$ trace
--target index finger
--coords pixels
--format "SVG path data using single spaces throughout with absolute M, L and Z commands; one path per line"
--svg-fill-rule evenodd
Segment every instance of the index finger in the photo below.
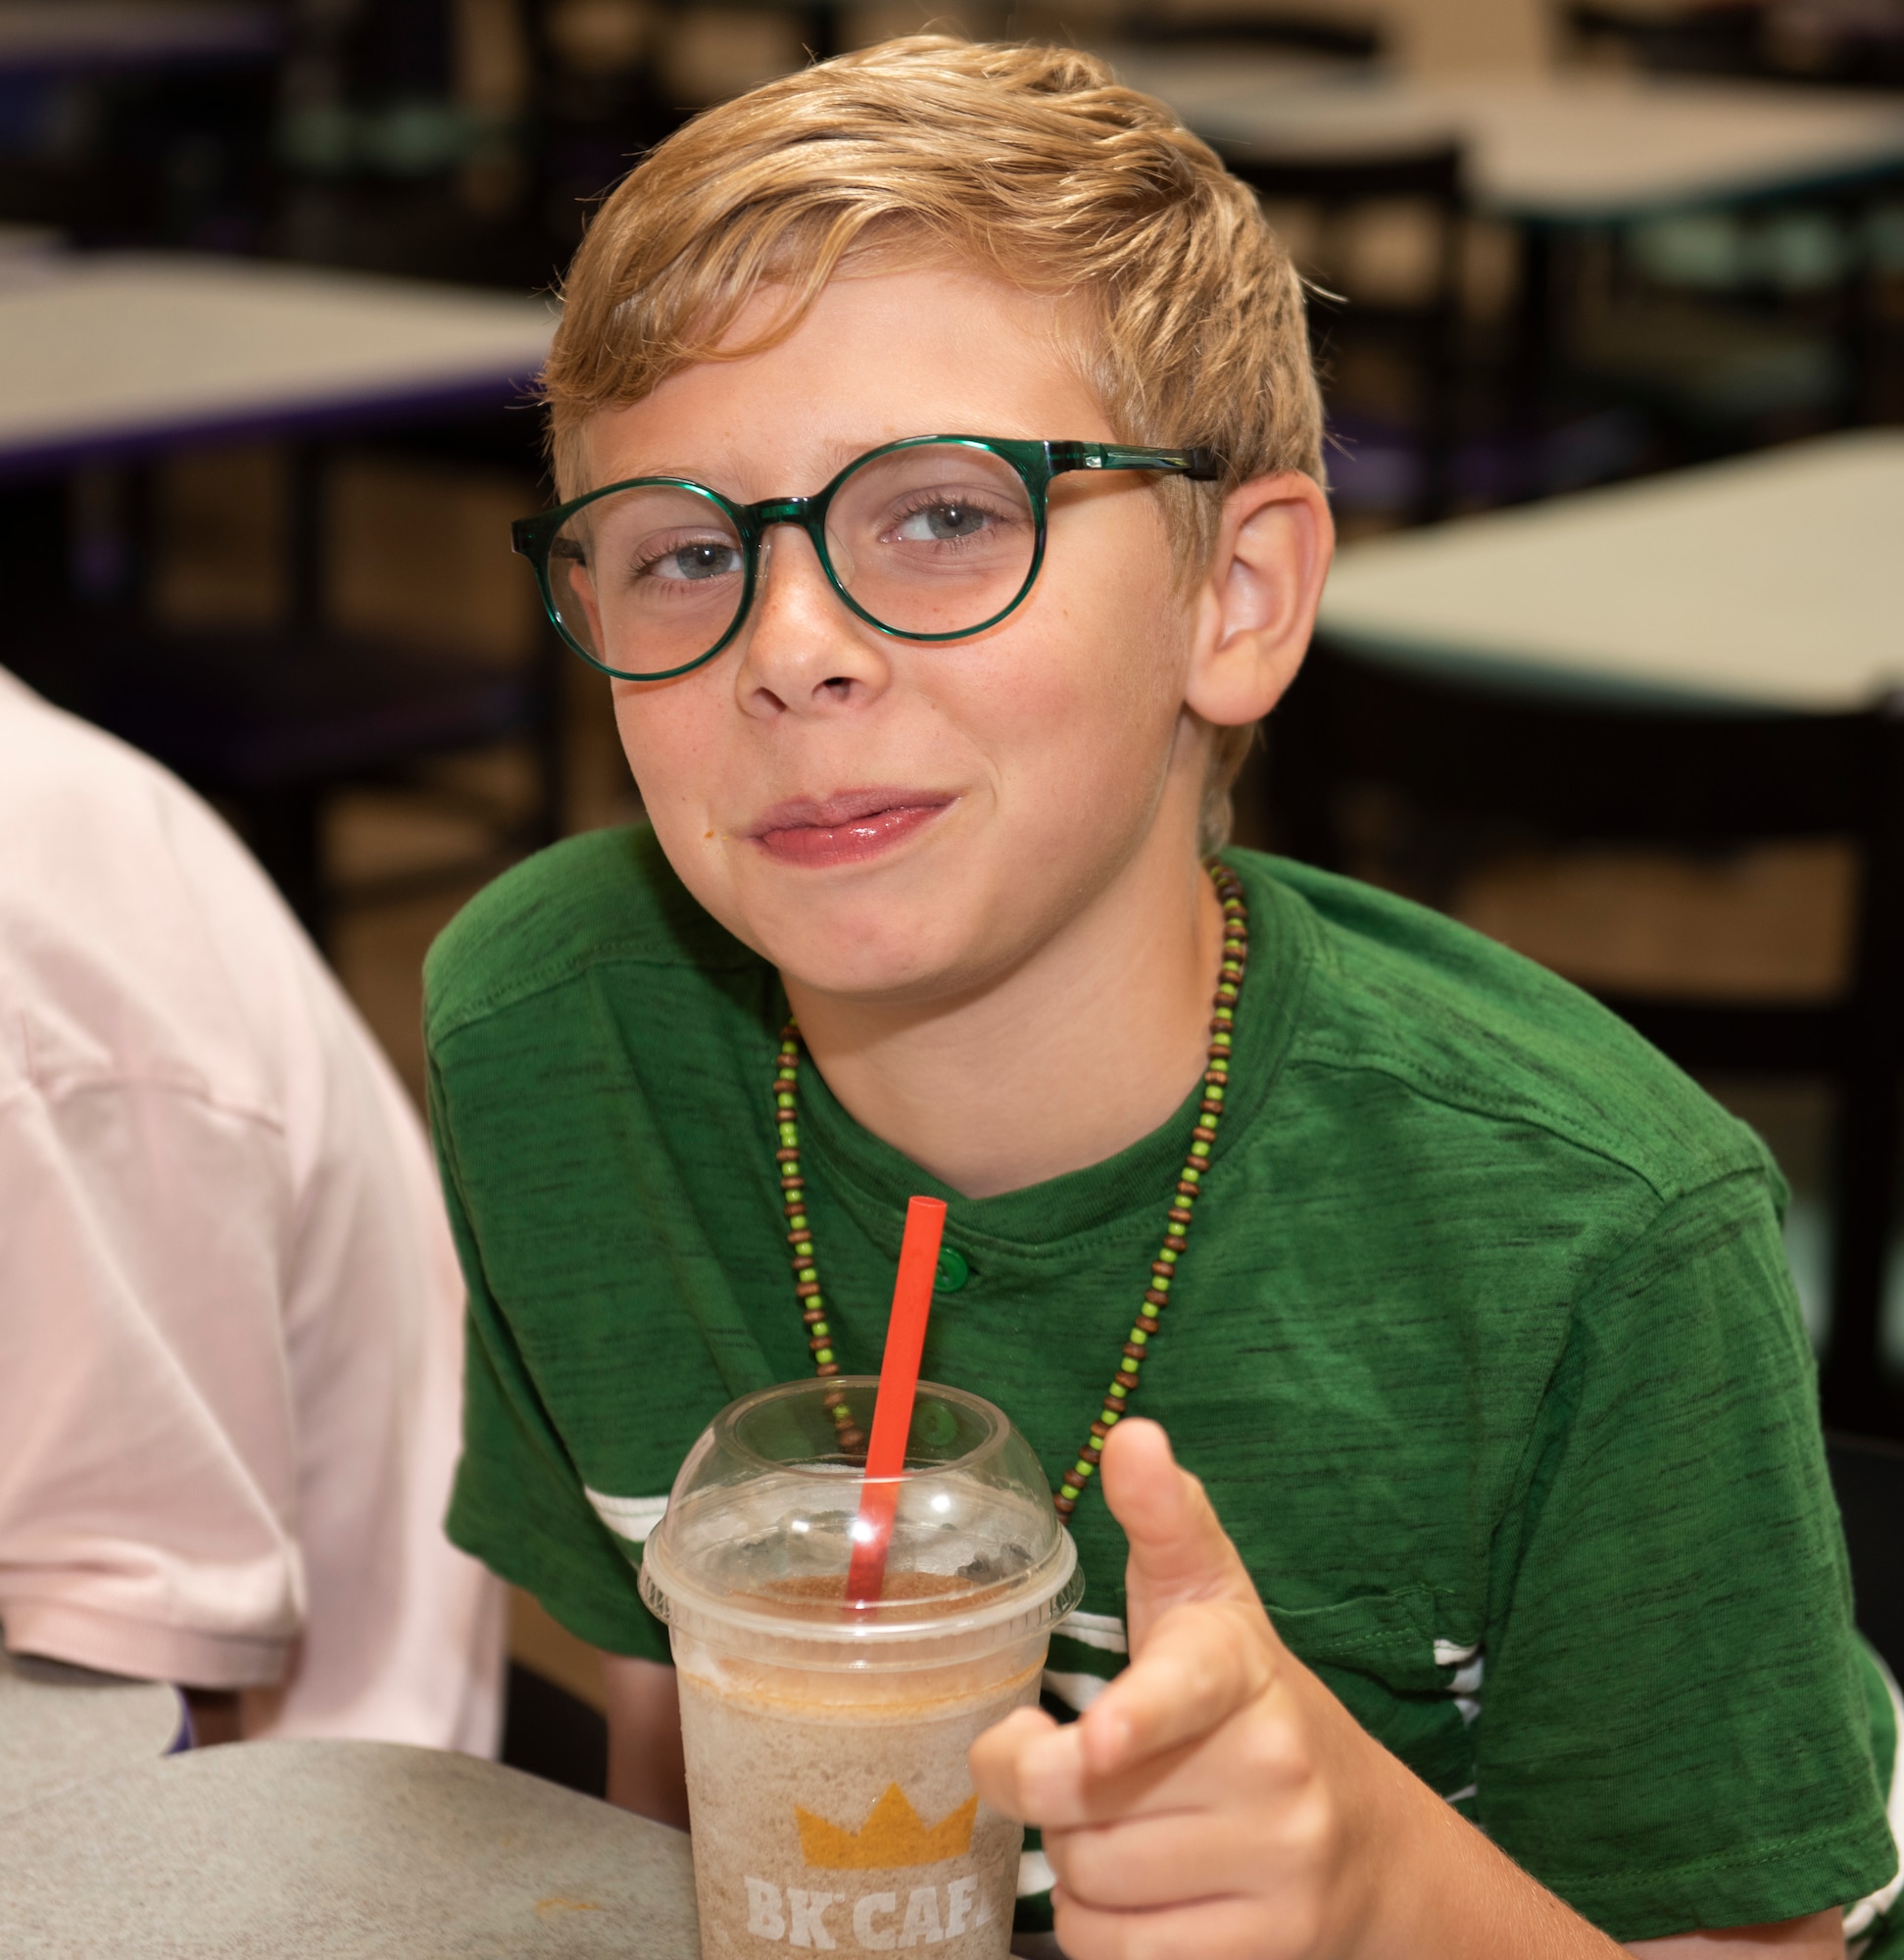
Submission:
M 1139 1656 L 1117 1676 L 1078 1721 L 1079 1742 L 1088 1774 L 1106 1777 L 1207 1736 L 1268 1688 L 1274 1674 L 1274 1656 L 1261 1635 L 1260 1608 L 1234 1598 L 1183 1602 L 1167 1609 L 1153 1625 Z

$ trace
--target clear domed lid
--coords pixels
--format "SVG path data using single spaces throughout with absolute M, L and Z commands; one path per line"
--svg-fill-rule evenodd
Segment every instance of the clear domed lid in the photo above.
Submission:
M 997 1631 L 1001 1639 L 1019 1639 L 1070 1611 L 1083 1592 L 1074 1546 L 1056 1516 L 1041 1466 L 1029 1445 L 995 1404 L 953 1388 L 919 1383 L 903 1475 L 876 1481 L 894 1492 L 894 1516 L 881 1597 L 850 1603 L 846 1584 L 865 1486 L 863 1438 L 871 1429 L 877 1379 L 844 1377 L 784 1385 L 744 1397 L 722 1411 L 690 1450 L 674 1483 L 665 1515 L 646 1545 L 640 1587 L 651 1608 L 679 1627 L 697 1623 L 709 1637 L 750 1633 L 847 1643 Z M 844 1399 L 851 1419 L 844 1429 L 831 1410 Z

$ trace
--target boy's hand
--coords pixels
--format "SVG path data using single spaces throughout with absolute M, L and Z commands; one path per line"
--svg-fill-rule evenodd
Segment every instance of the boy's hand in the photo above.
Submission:
M 1076 1723 L 1061 1728 L 1037 1709 L 1022 1709 L 979 1739 L 970 1754 L 976 1788 L 995 1808 L 1040 1826 L 1055 1877 L 1056 1936 L 1069 1960 L 1343 1960 L 1350 1956 L 1616 1955 L 1620 1949 L 1515 1870 L 1369 1735 L 1280 1641 L 1198 1481 L 1179 1468 L 1157 1424 L 1129 1418 L 1111 1431 L 1100 1465 L 1105 1497 L 1128 1538 L 1127 1611 L 1132 1662 Z M 1450 1862 L 1481 1885 L 1444 1886 Z M 1434 1928 L 1450 1906 L 1454 1924 Z
M 1299 1956 L 1354 1952 L 1371 1911 L 1390 1762 L 1335 1698 L 1281 1643 L 1199 1482 L 1176 1466 L 1162 1429 L 1132 1418 L 1112 1430 L 1101 1462 L 1104 1495 L 1129 1540 L 1127 1621 L 1133 1662 L 1076 1723 L 1061 1728 L 1038 1710 L 1020 1710 L 975 1743 L 970 1763 L 979 1792 L 998 1809 L 1040 1825 L 1055 1877 L 1056 1935 L 1070 1960 L 1131 1960 L 1132 1955 Z

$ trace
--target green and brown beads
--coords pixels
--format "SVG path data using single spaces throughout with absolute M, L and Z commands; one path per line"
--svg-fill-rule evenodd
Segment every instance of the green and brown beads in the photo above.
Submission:
M 1054 1495 L 1054 1505 L 1061 1519 L 1068 1520 L 1099 1462 L 1105 1438 L 1126 1412 L 1139 1384 L 1143 1363 L 1161 1323 L 1188 1235 L 1202 1178 L 1215 1141 L 1229 1076 L 1235 1013 L 1247 959 L 1247 913 L 1238 877 L 1226 866 L 1214 860 L 1208 867 L 1223 906 L 1224 939 L 1198 1114 L 1167 1216 L 1163 1242 L 1150 1268 L 1150 1280 L 1098 1419 L 1091 1424 L 1089 1441 Z
M 776 1151 L 788 1243 L 798 1299 L 817 1376 L 825 1380 L 841 1373 L 817 1272 L 801 1164 L 798 1117 L 798 1080 L 802 1050 L 796 1022 L 790 1017 L 782 1031 L 774 1089 L 774 1102 L 778 1144 Z M 851 1451 L 863 1446 L 863 1438 L 854 1425 L 844 1396 L 828 1405 L 843 1446 Z
M 1098 1465 L 1105 1437 L 1126 1412 L 1148 1348 L 1158 1332 L 1188 1237 L 1202 1178 L 1215 1143 L 1229 1078 L 1235 1012 L 1247 961 L 1248 920 L 1240 879 L 1226 866 L 1213 859 L 1207 867 L 1222 906 L 1224 935 L 1200 1102 L 1186 1157 L 1169 1207 L 1163 1242 L 1150 1268 L 1150 1280 L 1090 1440 L 1053 1496 L 1060 1519 L 1068 1520 Z M 782 1030 L 774 1087 L 774 1106 L 778 1143 L 776 1152 L 795 1287 L 817 1377 L 832 1378 L 841 1372 L 817 1270 L 800 1158 L 798 1087 L 803 1049 L 796 1022 L 790 1018 Z M 864 1440 L 844 1397 L 829 1406 L 845 1449 L 863 1449 Z

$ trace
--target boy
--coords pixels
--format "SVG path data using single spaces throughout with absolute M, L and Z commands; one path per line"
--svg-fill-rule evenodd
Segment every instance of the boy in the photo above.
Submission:
M 721 1403 L 807 1369 L 875 1367 L 905 1195 L 934 1191 L 952 1206 L 926 1372 L 997 1398 L 1040 1449 L 1079 1542 L 1088 1606 L 1053 1641 L 1047 1686 L 1081 1721 L 1023 1711 L 973 1750 L 980 1792 L 1046 1831 L 1024 1884 L 1072 1956 L 1571 1956 L 1733 1949 L 1842 1953 L 1841 1909 L 1884 1885 L 1896 1863 L 1866 1737 L 1843 1564 L 1763 1150 L 1611 1018 L 1538 970 L 1431 915 L 1348 883 L 1237 852 L 1205 871 L 1242 748 L 1300 662 L 1332 546 L 1298 284 L 1246 191 L 1164 112 L 1080 54 L 915 39 L 809 70 L 706 115 L 634 171 L 590 230 L 546 378 L 561 509 L 518 528 L 570 644 L 613 675 L 617 721 L 653 828 L 577 839 L 504 879 L 450 929 L 427 973 L 435 1123 L 473 1298 L 468 1408 L 451 1533 L 610 1654 L 613 1796 L 680 1819 L 679 1747 L 663 1634 L 637 1601 L 635 1566 L 683 1452 Z

